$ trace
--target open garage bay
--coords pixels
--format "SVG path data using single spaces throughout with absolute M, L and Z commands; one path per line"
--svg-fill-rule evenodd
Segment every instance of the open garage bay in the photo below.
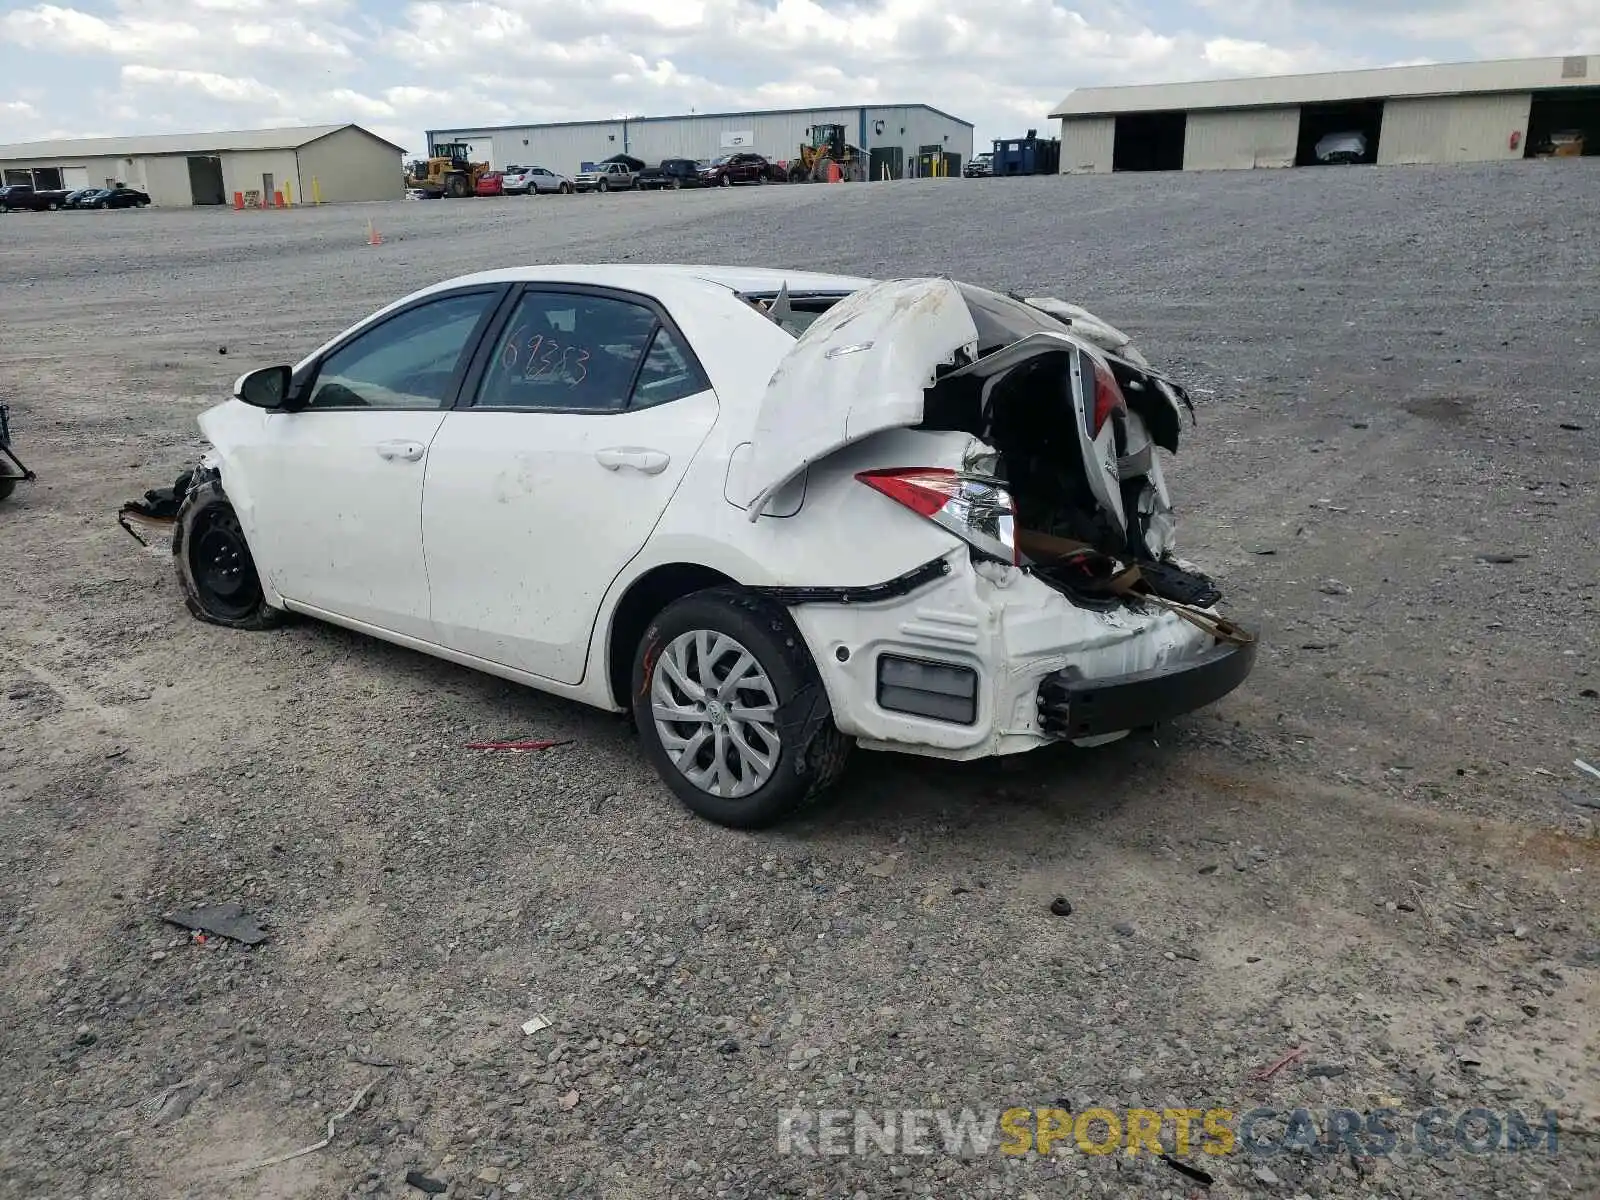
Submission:
M 5 589 L 0 666 L 0 1194 L 45 1197 L 405 1195 L 411 1169 L 467 1195 L 1185 1195 L 1198 1184 L 1152 1154 L 849 1156 L 780 1155 L 780 1110 L 1088 1107 L 1346 1109 L 1560 1111 L 1557 1154 L 1178 1156 L 1217 1179 L 1209 1195 L 1583 1195 L 1597 1176 L 1600 782 L 1572 765 L 1600 759 L 1600 499 L 1594 163 L 1565 161 L 1469 167 L 951 181 L 336 207 L 284 212 L 154 211 L 0 216 L 4 389 L 18 452 L 40 475 L 0 507 Z M 665 793 L 619 720 L 315 623 L 254 635 L 198 625 L 184 611 L 170 563 L 117 528 L 116 506 L 174 477 L 199 448 L 194 420 L 246 367 L 292 360 L 372 308 L 443 276 L 511 262 L 610 259 L 738 262 L 889 274 L 937 273 L 1082 302 L 1135 335 L 1150 358 L 1196 388 L 1200 414 L 1172 471 L 1185 552 L 1220 575 L 1230 613 L 1265 630 L 1257 674 L 1213 710 L 1113 746 L 962 767 L 863 754 L 831 803 L 773 834 L 741 836 L 691 818 Z M 230 900 L 266 921 L 270 937 L 252 950 L 160 923 L 172 908 Z M 539 754 L 476 753 L 465 742 L 527 736 L 569 741 Z M 237 1170 L 313 1143 L 368 1084 L 326 1148 L 241 1176 Z

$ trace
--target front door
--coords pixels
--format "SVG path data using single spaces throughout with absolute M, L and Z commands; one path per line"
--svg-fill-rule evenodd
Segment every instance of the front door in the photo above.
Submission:
M 267 414 L 260 431 L 237 449 L 235 457 L 248 485 L 252 547 L 278 593 L 305 606 L 401 634 L 433 641 L 421 530 L 422 492 L 429 447 L 459 386 L 462 368 L 503 289 L 490 287 L 427 299 L 363 329 L 324 356 L 295 386 L 306 402 L 301 409 Z
M 522 295 L 490 349 L 472 400 L 446 415 L 429 453 L 422 522 L 434 622 L 443 646 L 566 684 L 581 683 L 600 601 L 624 566 L 641 550 L 717 417 L 717 399 L 683 338 L 651 303 L 631 294 L 532 285 Z

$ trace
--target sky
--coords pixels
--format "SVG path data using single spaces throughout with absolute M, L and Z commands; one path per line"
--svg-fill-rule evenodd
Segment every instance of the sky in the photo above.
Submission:
M 1600 52 L 1600 0 L 1097 0 L 50 0 L 0 0 L 0 142 L 354 121 L 417 153 L 426 129 L 767 108 L 926 102 L 975 123 L 977 144 L 1049 126 L 1048 109 L 1077 86 L 1201 79 L 1444 61 Z

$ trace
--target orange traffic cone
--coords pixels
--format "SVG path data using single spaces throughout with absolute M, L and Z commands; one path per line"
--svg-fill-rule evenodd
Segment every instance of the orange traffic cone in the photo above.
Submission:
M 373 221 L 369 219 L 367 244 L 370 246 L 382 245 L 382 238 Z

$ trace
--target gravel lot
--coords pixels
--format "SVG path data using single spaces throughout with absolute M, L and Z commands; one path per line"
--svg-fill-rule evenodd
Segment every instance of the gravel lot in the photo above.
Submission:
M 164 211 L 0 217 L 0 399 L 11 402 L 17 449 L 41 477 L 0 507 L 5 578 L 0 707 L 0 1192 L 9 1198 L 411 1196 L 408 1170 L 447 1182 L 452 1196 L 1594 1196 L 1600 1185 L 1600 783 L 1571 764 L 1600 760 L 1600 416 L 1593 397 L 1600 372 L 1600 163 L 976 181 L 361 206 L 295 212 Z M 863 753 L 832 804 L 773 834 L 738 835 L 689 818 L 657 784 L 620 720 L 308 622 L 259 636 L 201 626 L 184 613 L 168 557 L 143 550 L 114 523 L 117 504 L 170 481 L 199 448 L 194 420 L 248 366 L 290 360 L 382 302 L 446 275 L 507 263 L 620 257 L 954 276 L 1087 302 L 1197 389 L 1202 410 L 1174 469 L 1186 551 L 1226 583 L 1229 611 L 1266 631 L 1258 672 L 1240 693 L 1152 738 L 959 768 Z M 1206 1187 L 1151 1155 L 962 1155 L 806 1157 L 776 1153 L 780 1109 L 1085 1107 L 1248 1108 L 1560 1110 L 1557 1154 L 1181 1156 L 1215 1177 Z M 194 942 L 159 918 L 175 905 L 239 901 L 271 929 L 260 947 Z M 463 742 L 534 735 L 574 740 L 543 754 L 481 754 Z M 240 1169 L 310 1144 L 370 1084 L 326 1148 L 246 1175 Z M 1303 1050 L 1266 1081 L 1253 1073 Z

